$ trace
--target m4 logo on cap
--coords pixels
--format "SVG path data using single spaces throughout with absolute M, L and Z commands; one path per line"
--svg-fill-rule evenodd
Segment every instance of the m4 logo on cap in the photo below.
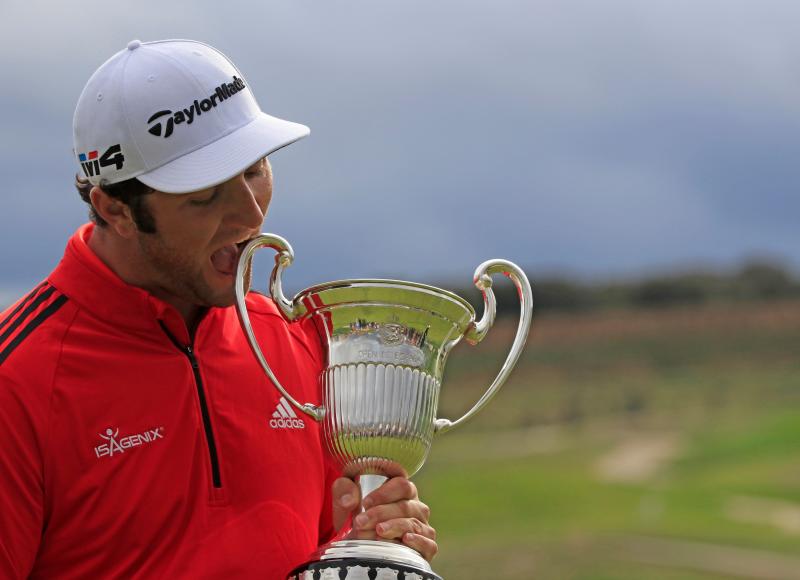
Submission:
M 119 143 L 108 148 L 99 158 L 97 150 L 86 153 L 79 153 L 78 158 L 86 177 L 99 176 L 101 172 L 102 168 L 113 166 L 118 170 L 122 169 L 125 159 Z

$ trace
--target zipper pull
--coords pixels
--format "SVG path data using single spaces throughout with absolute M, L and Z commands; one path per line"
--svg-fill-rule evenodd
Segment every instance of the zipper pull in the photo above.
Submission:
M 198 370 L 199 366 L 193 350 L 192 346 L 186 346 L 185 351 L 192 367 L 194 370 Z

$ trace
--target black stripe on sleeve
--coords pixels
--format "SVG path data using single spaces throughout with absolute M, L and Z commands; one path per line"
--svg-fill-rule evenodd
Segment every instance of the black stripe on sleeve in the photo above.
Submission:
M 11 323 L 2 335 L 0 335 L 0 346 L 13 334 L 16 329 L 20 327 L 31 314 L 33 312 L 55 292 L 55 287 L 50 286 L 42 292 L 26 307 L 15 321 Z
M 23 341 L 28 336 L 40 325 L 62 307 L 68 300 L 66 296 L 60 295 L 49 305 L 36 316 L 6 347 L 0 354 L 0 366 L 8 357 Z
M 14 317 L 41 289 L 43 287 L 47 284 L 44 282 L 38 286 L 31 291 L 23 300 L 21 300 L 14 310 L 0 323 L 0 329 L 6 326 Z

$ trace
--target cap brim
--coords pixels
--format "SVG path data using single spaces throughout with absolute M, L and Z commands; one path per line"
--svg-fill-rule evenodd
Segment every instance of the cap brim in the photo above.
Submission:
M 252 121 L 229 134 L 211 143 L 151 171 L 138 175 L 137 178 L 149 187 L 161 192 L 179 194 L 206 189 L 224 182 L 242 172 L 261 158 L 308 135 L 311 130 L 304 125 L 287 121 L 262 113 Z

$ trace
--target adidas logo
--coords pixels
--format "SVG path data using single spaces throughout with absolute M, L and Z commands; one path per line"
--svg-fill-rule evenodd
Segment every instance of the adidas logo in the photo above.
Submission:
M 272 418 L 269 423 L 273 429 L 285 428 L 286 429 L 304 429 L 305 425 L 304 421 L 298 418 L 293 408 L 284 397 L 281 397 L 277 405 L 276 411 L 273 414 Z

